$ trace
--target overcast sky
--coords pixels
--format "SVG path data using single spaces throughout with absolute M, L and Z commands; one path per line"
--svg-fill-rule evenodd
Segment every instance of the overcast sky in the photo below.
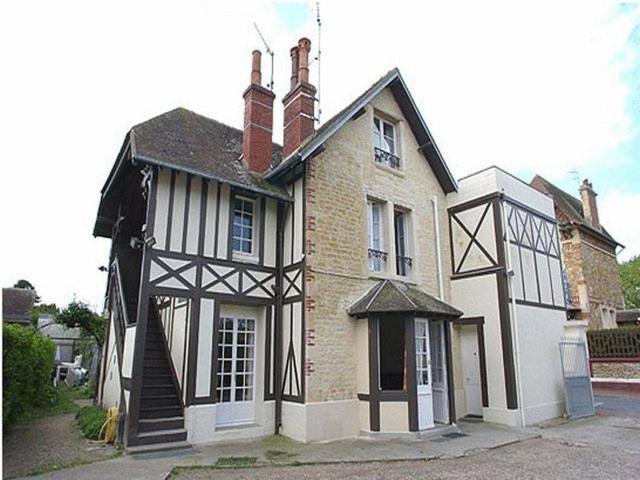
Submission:
M 0 43 L 2 47 L 2 74 L 0 78 L 0 126 L 3 156 L 0 166 L 0 199 L 2 234 L 0 238 L 0 284 L 10 287 L 19 277 L 32 281 L 44 301 L 65 305 L 75 296 L 101 309 L 107 277 L 97 269 L 108 261 L 108 241 L 91 237 L 101 188 L 129 127 L 179 105 L 240 128 L 244 104 L 241 95 L 248 84 L 251 50 L 262 45 L 252 26 L 255 20 L 275 52 L 276 126 L 282 123 L 281 98 L 288 88 L 289 50 L 302 34 L 311 38 L 314 56 L 318 52 L 314 2 L 140 1 L 54 1 L 4 0 L 0 7 Z M 537 172 L 577 195 L 579 180 L 588 176 L 599 195 L 600 218 L 612 235 L 626 246 L 619 259 L 640 254 L 640 88 L 640 7 L 601 2 L 503 3 L 471 2 L 354 2 L 322 0 L 322 118 L 326 120 L 392 67 L 399 67 L 454 176 L 459 177 L 495 163 L 528 181 Z M 317 82 L 317 61 L 311 67 L 311 78 Z M 263 56 L 263 71 L 270 70 Z

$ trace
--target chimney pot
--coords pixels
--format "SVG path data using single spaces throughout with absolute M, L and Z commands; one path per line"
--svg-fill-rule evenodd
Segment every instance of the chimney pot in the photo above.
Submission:
M 291 82 L 291 90 L 293 90 L 296 85 L 298 81 L 298 70 L 299 54 L 298 47 L 294 46 L 290 51 L 292 65 Z
M 261 52 L 258 50 L 254 50 L 252 53 L 252 60 L 251 83 L 253 85 L 261 85 Z
M 309 55 L 311 43 L 309 39 L 304 37 L 299 40 L 298 44 L 299 56 L 298 79 L 299 82 L 309 82 L 309 71 L 308 67 L 309 61 Z
M 587 223 L 595 229 L 600 230 L 601 228 L 598 211 L 596 197 L 597 195 L 593 189 L 592 183 L 587 180 L 589 179 L 584 179 L 580 187 L 580 192 L 584 216 L 587 221 Z

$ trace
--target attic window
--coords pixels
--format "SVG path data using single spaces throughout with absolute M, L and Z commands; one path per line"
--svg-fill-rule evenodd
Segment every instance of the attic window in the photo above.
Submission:
M 390 122 L 379 117 L 374 117 L 373 128 L 375 161 L 379 163 L 395 169 L 400 169 L 400 159 L 397 153 L 397 139 L 396 126 Z

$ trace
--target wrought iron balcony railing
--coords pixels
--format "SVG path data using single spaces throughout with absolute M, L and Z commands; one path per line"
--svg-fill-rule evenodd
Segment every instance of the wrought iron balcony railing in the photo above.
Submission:
M 387 259 L 387 253 L 383 251 L 369 248 L 368 251 L 369 266 L 370 270 L 377 272 L 382 271 L 384 265 Z
M 390 167 L 396 169 L 400 169 L 400 158 L 397 156 L 391 153 L 376 147 L 374 148 L 375 156 L 375 161 L 379 163 Z
M 412 258 L 404 256 L 396 256 L 396 266 L 397 274 L 401 276 L 408 276 L 411 269 L 412 263 Z

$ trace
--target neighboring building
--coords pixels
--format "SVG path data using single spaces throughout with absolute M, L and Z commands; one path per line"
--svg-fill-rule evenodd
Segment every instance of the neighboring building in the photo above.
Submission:
M 38 317 L 38 329 L 41 334 L 51 339 L 56 346 L 55 355 L 55 363 L 58 364 L 64 362 L 69 363 L 73 363 L 76 355 L 79 351 L 81 344 L 81 340 L 82 336 L 80 328 L 68 328 L 55 322 L 54 316 L 45 314 Z
M 128 446 L 186 440 L 193 443 L 232 440 L 278 433 L 306 442 L 355 437 L 360 432 L 415 432 L 451 423 L 468 414 L 511 425 L 527 424 L 562 414 L 559 344 L 564 313 L 557 233 L 550 199 L 494 167 L 462 180 L 459 190 L 397 69 L 390 71 L 339 113 L 315 131 L 315 89 L 308 81 L 309 40 L 303 38 L 292 50 L 291 90 L 284 98 L 284 147 L 272 144 L 273 93 L 261 86 L 260 53 L 254 52 L 250 86 L 245 91 L 244 132 L 180 108 L 131 128 L 103 189 L 94 234 L 112 239 L 108 304 L 110 323 L 102 364 L 100 400 L 104 406 L 118 405 L 125 416 L 124 441 Z M 537 236 L 522 232 L 516 217 L 539 230 Z
M 26 325 L 31 325 L 31 312 L 37 297 L 36 292 L 30 289 L 14 288 L 2 288 L 2 314 L 3 322 Z
M 617 248 L 623 246 L 614 239 L 600 223 L 595 191 L 591 183 L 585 179 L 580 187 L 580 200 L 565 192 L 537 174 L 531 182 L 531 186 L 553 198 L 556 216 L 558 220 L 562 247 L 563 267 L 567 276 L 571 300 L 570 313 L 572 318 L 588 321 L 591 329 L 616 327 L 616 311 L 623 308 L 623 299 L 616 254 Z
M 640 309 L 630 309 L 628 310 L 621 310 L 617 311 L 616 316 L 616 320 L 617 326 L 636 326 L 640 325 Z

